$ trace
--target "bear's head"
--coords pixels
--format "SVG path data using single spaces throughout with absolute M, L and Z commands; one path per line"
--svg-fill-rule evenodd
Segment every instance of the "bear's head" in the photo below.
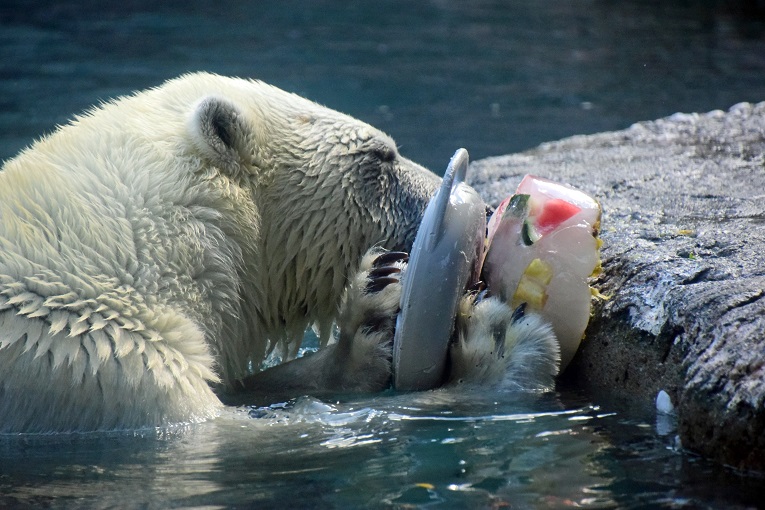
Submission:
M 193 145 L 217 172 L 228 179 L 246 184 L 257 209 L 258 235 L 250 270 L 255 272 L 257 298 L 251 301 L 258 329 L 266 332 L 272 343 L 284 340 L 295 349 L 308 323 L 317 323 L 324 339 L 328 336 L 342 290 L 364 252 L 373 246 L 409 251 L 427 203 L 440 182 L 434 174 L 400 155 L 392 139 L 378 130 L 355 119 L 260 82 L 234 80 L 206 75 L 195 75 L 194 81 L 211 82 L 210 93 L 201 94 L 190 111 L 187 125 Z
M 6 183 L 14 182 L 16 202 L 45 203 L 53 224 L 64 224 L 65 238 L 34 229 L 37 248 L 25 249 L 24 255 L 42 264 L 48 259 L 44 247 L 72 245 L 70 249 L 55 248 L 77 275 L 95 278 L 112 277 L 115 288 L 131 288 L 156 310 L 167 306 L 195 322 L 216 354 L 224 381 L 243 375 L 250 363 L 258 365 L 274 345 L 288 346 L 294 353 L 308 324 L 316 324 L 327 339 L 344 286 L 366 250 L 376 245 L 392 249 L 409 249 L 426 205 L 440 182 L 435 175 L 399 155 L 392 139 L 369 125 L 262 82 L 198 73 L 183 76 L 158 87 L 104 104 L 45 138 L 5 165 Z

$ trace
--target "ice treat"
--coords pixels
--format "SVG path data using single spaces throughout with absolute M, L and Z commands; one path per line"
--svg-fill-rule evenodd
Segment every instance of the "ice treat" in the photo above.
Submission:
M 487 229 L 487 249 L 481 275 L 492 294 L 497 295 L 513 307 L 525 302 L 530 310 L 535 310 L 551 323 L 561 347 L 561 371 L 571 361 L 579 345 L 590 317 L 592 290 L 589 285 L 589 279 L 600 270 L 598 233 L 601 213 L 600 204 L 585 193 L 543 178 L 527 175 L 518 186 L 516 193 L 502 202 L 490 220 Z

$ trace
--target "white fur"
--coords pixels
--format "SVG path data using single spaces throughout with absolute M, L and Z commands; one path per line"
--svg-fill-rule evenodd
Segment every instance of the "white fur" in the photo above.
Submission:
M 550 326 L 539 315 L 528 313 L 514 320 L 513 311 L 497 298 L 487 298 L 474 305 L 474 295 L 467 295 L 462 299 L 457 324 L 457 341 L 451 346 L 449 384 L 492 386 L 503 389 L 514 390 L 552 389 L 559 369 L 560 351 L 558 342 Z
M 391 139 L 366 124 L 260 82 L 195 73 L 97 108 L 38 142 L 5 165 L 0 172 L 0 431 L 87 430 L 150 426 L 214 416 L 221 404 L 209 384 L 230 386 L 278 345 L 293 354 L 307 325 L 317 323 L 326 342 L 345 282 L 370 246 L 403 247 L 411 243 L 422 211 L 438 179 L 399 155 Z
M 352 381 L 364 381 L 366 391 L 379 391 L 390 385 L 392 348 L 396 316 L 398 312 L 402 287 L 400 282 L 386 286 L 378 292 L 370 293 L 366 288 L 373 262 L 381 252 L 374 248 L 362 258 L 359 271 L 349 285 L 344 296 L 338 321 L 340 332 L 338 347 L 346 352 L 347 367 L 344 371 L 345 377 Z M 396 262 L 395 266 L 400 270 L 405 269 L 406 264 Z M 374 328 L 366 325 L 371 321 L 375 322 Z M 385 321 L 373 321 L 383 317 Z

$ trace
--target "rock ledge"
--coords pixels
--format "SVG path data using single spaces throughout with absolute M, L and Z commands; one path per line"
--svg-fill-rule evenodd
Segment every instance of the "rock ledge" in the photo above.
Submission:
M 678 412 L 679 433 L 684 447 L 741 469 L 765 470 L 765 205 L 765 102 L 757 104 L 739 103 L 726 112 L 718 110 L 704 114 L 676 114 L 660 120 L 635 124 L 626 130 L 564 139 L 523 153 L 477 161 L 471 166 L 471 183 L 493 206 L 513 191 L 524 174 L 531 173 L 568 183 L 598 198 L 603 206 L 603 272 L 594 285 L 611 298 L 596 305 L 586 338 L 565 376 L 589 389 L 634 402 L 651 404 L 660 388 L 669 392 Z

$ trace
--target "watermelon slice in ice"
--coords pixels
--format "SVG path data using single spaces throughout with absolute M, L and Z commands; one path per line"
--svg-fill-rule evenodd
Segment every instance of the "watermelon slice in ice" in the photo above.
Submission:
M 591 308 L 591 291 L 588 280 L 600 268 L 598 232 L 601 212 L 599 203 L 582 192 L 546 179 L 527 175 L 519 185 L 515 194 L 501 203 L 488 224 L 488 236 L 482 276 L 490 291 L 514 307 L 522 303 L 539 313 L 551 323 L 561 347 L 561 371 L 565 368 L 574 356 L 589 320 Z

